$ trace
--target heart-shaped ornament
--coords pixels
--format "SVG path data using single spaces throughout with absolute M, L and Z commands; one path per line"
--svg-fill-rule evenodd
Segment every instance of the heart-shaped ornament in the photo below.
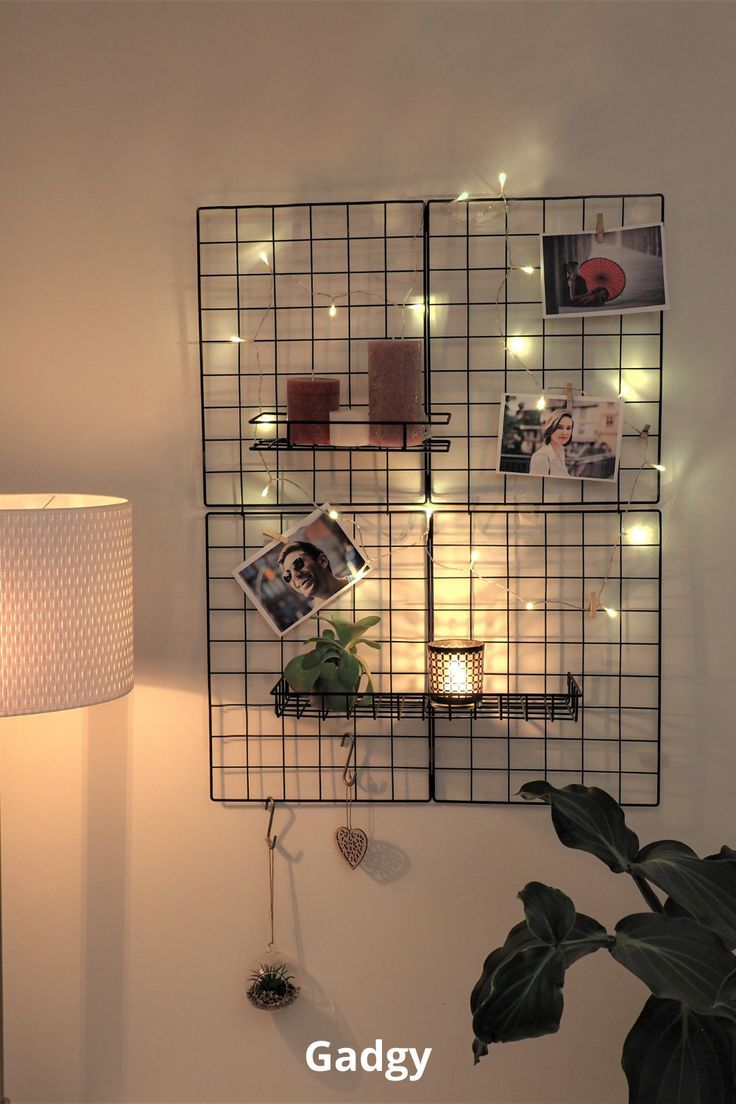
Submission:
M 368 845 L 368 839 L 364 831 L 343 826 L 338 829 L 335 834 L 337 844 L 343 856 L 353 870 L 361 863 L 367 851 Z

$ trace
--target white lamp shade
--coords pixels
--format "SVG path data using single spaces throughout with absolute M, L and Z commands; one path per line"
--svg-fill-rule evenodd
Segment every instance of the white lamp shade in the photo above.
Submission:
M 127 500 L 93 495 L 0 495 L 0 714 L 5 716 L 63 710 L 114 699 L 131 691 L 133 680 L 132 510 Z

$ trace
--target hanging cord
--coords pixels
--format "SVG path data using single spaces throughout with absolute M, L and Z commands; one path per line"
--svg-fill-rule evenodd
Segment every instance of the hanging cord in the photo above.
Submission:
M 355 736 L 345 733 L 341 740 L 341 747 L 345 747 L 345 740 L 349 741 L 345 767 L 342 776 L 346 789 L 345 794 L 346 816 L 346 826 L 349 832 L 352 830 L 351 791 L 357 779 L 357 768 L 350 768 L 350 762 L 355 750 Z

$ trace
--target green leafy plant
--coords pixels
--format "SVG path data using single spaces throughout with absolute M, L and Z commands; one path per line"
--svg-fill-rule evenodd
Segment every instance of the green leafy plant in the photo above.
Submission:
M 293 984 L 294 980 L 293 976 L 288 974 L 288 967 L 284 964 L 271 963 L 262 965 L 248 977 L 251 984 L 247 991 L 247 995 L 250 1001 L 261 1009 L 272 1010 L 286 1006 L 292 1003 L 298 995 L 300 989 Z
M 526 918 L 511 930 L 503 946 L 490 953 L 471 996 L 475 1062 L 488 1053 L 489 1044 L 532 1038 L 558 1031 L 563 1009 L 565 970 L 583 957 L 603 948 L 620 964 L 646 984 L 652 993 L 623 1044 L 622 1065 L 629 1084 L 629 1104 L 731 1104 L 736 1098 L 736 932 L 736 852 L 724 846 L 719 853 L 702 859 L 684 843 L 664 839 L 641 848 L 618 803 L 603 790 L 573 784 L 559 789 L 542 780 L 526 784 L 519 792 L 527 800 L 541 800 L 550 806 L 553 826 L 563 845 L 591 853 L 617 874 L 625 873 L 633 879 L 651 911 L 623 917 L 611 935 L 599 922 L 577 911 L 571 899 L 560 890 L 532 881 L 519 893 Z M 667 895 L 662 902 L 653 887 Z
M 337 616 L 324 618 L 328 625 L 319 636 L 309 638 L 305 643 L 312 643 L 314 647 L 290 660 L 284 671 L 284 675 L 291 688 L 299 693 L 316 693 L 324 695 L 325 708 L 333 711 L 348 712 L 360 690 L 361 681 L 365 678 L 367 691 L 363 700 L 370 702 L 374 688 L 368 668 L 358 652 L 358 647 L 362 645 L 375 649 L 381 648 L 378 643 L 364 638 L 364 634 L 382 619 L 374 614 L 353 622 Z

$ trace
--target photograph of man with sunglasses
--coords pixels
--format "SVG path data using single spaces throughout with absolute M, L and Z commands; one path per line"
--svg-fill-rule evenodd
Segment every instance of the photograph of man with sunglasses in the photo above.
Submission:
M 370 568 L 367 556 L 342 526 L 330 506 L 325 504 L 232 570 L 232 574 L 252 603 L 278 636 L 283 636 L 364 576 Z
M 333 574 L 328 556 L 316 545 L 307 541 L 297 541 L 287 544 L 279 558 L 279 565 L 282 579 L 296 591 L 311 601 L 329 599 L 344 587 L 348 583 L 348 578 L 338 578 Z

